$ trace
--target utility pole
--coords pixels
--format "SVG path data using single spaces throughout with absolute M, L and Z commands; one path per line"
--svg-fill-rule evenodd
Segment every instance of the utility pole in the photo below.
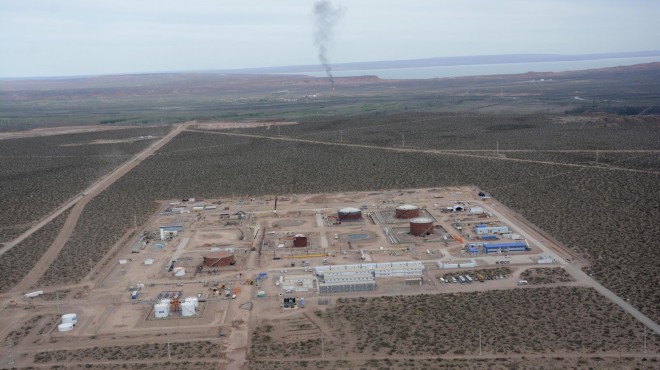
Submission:
M 6 342 L 7 349 L 8 355 L 8 364 L 14 364 L 13 353 L 13 340 L 11 336 L 8 336 Z
M 168 355 L 168 360 L 171 360 L 171 356 L 170 345 L 169 337 L 168 339 L 167 345 Z
M 499 141 L 496 141 L 496 153 L 499 157 Z
M 60 292 L 56 291 L 57 310 L 58 315 L 62 314 L 61 313 L 60 310 L 59 293 Z
M 599 161 L 599 152 L 600 151 L 596 150 L 596 161 L 597 165 Z
M 340 132 L 340 142 L 343 142 L 343 130 L 338 131 Z
M 280 125 L 278 124 L 277 126 L 278 134 L 276 135 L 281 136 L 280 133 Z
M 646 329 L 646 325 L 644 328 L 644 337 L 643 335 L 644 342 L 643 340 L 644 346 L 644 353 L 647 353 L 647 342 Z
M 405 147 L 405 138 L 404 133 L 401 134 L 402 138 L 402 147 Z
M 482 355 L 482 331 L 483 330 L 479 329 L 479 355 Z

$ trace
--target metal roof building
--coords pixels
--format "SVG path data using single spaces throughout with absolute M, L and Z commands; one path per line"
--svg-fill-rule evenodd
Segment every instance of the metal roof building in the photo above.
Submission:
M 529 245 L 525 242 L 506 242 L 502 243 L 483 243 L 483 249 L 484 253 L 492 253 L 513 252 L 523 252 L 529 250 Z

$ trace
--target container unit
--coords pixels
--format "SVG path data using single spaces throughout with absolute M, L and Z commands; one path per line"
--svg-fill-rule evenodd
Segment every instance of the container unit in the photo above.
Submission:
M 509 233 L 510 231 L 508 226 L 490 226 L 483 224 L 480 224 L 476 225 L 475 230 L 474 230 L 477 235 L 492 234 L 502 234 Z
M 434 233 L 434 229 L 433 220 L 428 218 L 418 217 L 420 218 L 416 218 L 410 219 L 410 234 L 417 236 L 424 236 L 429 235 Z
M 409 219 L 416 218 L 420 216 L 420 208 L 416 206 L 412 205 L 405 204 L 403 205 L 396 206 L 395 213 L 396 218 L 401 219 Z
M 308 239 L 306 235 L 302 234 L 297 234 L 294 236 L 293 243 L 293 247 L 296 248 L 303 248 L 308 246 Z
M 475 215 L 479 215 L 484 213 L 484 209 L 480 207 L 471 207 L 468 209 L 469 213 L 471 213 Z
M 358 220 L 362 218 L 362 212 L 359 208 L 348 207 L 339 209 L 338 214 L 338 220 L 343 221 Z
M 496 240 L 498 239 L 496 235 L 483 235 L 482 234 L 481 239 L 486 240 Z
M 442 269 L 459 268 L 471 268 L 476 267 L 476 262 L 473 258 L 473 260 L 467 261 L 459 261 L 447 262 L 437 261 L 437 266 Z
M 28 293 L 23 296 L 26 298 L 34 298 L 43 295 L 44 292 L 41 290 L 37 291 L 36 291 Z

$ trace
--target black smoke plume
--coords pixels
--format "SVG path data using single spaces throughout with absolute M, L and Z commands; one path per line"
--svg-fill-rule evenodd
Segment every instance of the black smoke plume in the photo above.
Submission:
M 329 63 L 328 52 L 328 45 L 332 37 L 334 27 L 343 14 L 345 9 L 333 7 L 330 1 L 324 0 L 315 2 L 314 7 L 314 16 L 316 29 L 314 35 L 314 42 L 318 49 L 318 58 L 330 80 L 330 81 L 334 88 L 334 81 L 332 73 L 332 69 Z

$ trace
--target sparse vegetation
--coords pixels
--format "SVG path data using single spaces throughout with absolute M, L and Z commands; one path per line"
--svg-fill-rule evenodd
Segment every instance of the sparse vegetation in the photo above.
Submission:
M 35 265 L 41 256 L 51 245 L 67 218 L 69 211 L 65 212 L 23 241 L 5 253 L 0 258 L 0 292 L 5 292 L 11 289 L 25 277 Z
M 533 268 L 525 270 L 521 273 L 520 278 L 528 281 L 528 283 L 533 285 L 538 284 L 549 284 L 561 282 L 570 282 L 574 280 L 570 274 L 560 267 L 554 267 L 552 268 Z
M 153 127 L 148 128 L 117 130 L 102 132 L 86 133 L 3 140 L 0 149 L 0 186 L 4 205 L 12 211 L 0 213 L 0 241 L 10 240 L 29 228 L 33 222 L 43 217 L 115 167 L 149 145 L 153 140 L 140 140 L 129 142 L 113 142 L 93 144 L 96 140 L 120 140 L 149 135 L 162 136 L 168 132 L 169 127 Z
M 164 343 L 154 343 L 152 344 L 143 344 L 128 346 L 96 347 L 72 350 L 45 351 L 37 353 L 34 358 L 34 362 L 39 363 L 62 362 L 77 362 L 107 360 L 133 360 L 156 359 L 168 358 L 168 344 Z M 208 358 L 220 358 L 220 350 L 217 344 L 206 341 L 200 341 L 198 342 L 174 342 L 170 344 L 170 354 L 172 359 L 184 359 L 197 358 L 201 359 Z
M 339 328 L 351 334 L 344 336 L 343 349 L 350 351 L 354 349 L 379 355 L 408 355 L 478 354 L 479 330 L 482 330 L 482 348 L 485 353 L 495 354 L 518 353 L 569 352 L 590 353 L 616 350 L 629 351 L 641 351 L 643 326 L 592 289 L 569 287 L 551 288 L 525 289 L 437 295 L 389 296 L 368 299 L 362 298 L 339 299 L 337 305 L 326 312 L 324 319 L 334 328 Z M 648 336 L 647 344 L 657 349 L 660 344 L 660 336 Z

